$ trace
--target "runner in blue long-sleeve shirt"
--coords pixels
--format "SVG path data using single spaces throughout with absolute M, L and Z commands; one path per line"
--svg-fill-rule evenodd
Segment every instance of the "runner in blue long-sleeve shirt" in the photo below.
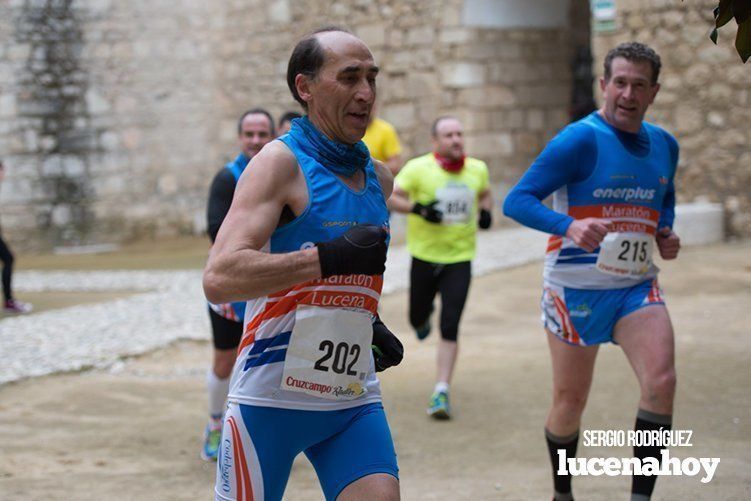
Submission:
M 619 343 L 634 369 L 641 388 L 636 430 L 667 429 L 671 428 L 675 382 L 673 329 L 657 280 L 658 269 L 650 258 L 655 242 L 663 260 L 677 257 L 681 242 L 672 230 L 675 199 L 673 180 L 678 158 L 678 142 L 664 130 L 643 120 L 657 93 L 660 59 L 653 50 L 639 43 L 621 44 L 606 55 L 604 76 L 599 83 L 604 96 L 602 109 L 567 127 L 553 139 L 506 198 L 503 208 L 506 215 L 527 226 L 551 234 L 545 259 L 542 319 L 548 338 L 553 368 L 553 402 L 545 428 L 553 470 L 555 500 L 572 500 L 570 475 L 557 473 L 560 449 L 569 457 L 575 456 L 581 418 L 592 381 L 593 368 L 599 344 L 609 342 Z M 654 488 L 655 476 L 633 476 L 631 501 L 649 499 Z M 660 447 L 635 447 L 635 458 L 660 457 Z M 552 210 L 541 202 L 553 193 Z

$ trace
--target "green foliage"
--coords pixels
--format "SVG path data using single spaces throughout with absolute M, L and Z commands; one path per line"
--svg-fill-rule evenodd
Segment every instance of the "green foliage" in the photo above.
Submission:
M 710 38 L 716 45 L 718 37 L 718 29 L 728 23 L 731 19 L 735 19 L 738 26 L 735 43 L 736 50 L 744 63 L 751 57 L 751 0 L 720 0 L 719 5 L 714 9 L 715 27 L 710 34 Z

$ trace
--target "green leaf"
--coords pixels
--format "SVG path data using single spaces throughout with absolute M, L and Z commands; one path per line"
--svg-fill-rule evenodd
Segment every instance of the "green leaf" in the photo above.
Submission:
M 735 45 L 739 55 L 744 63 L 751 57 L 751 18 L 740 24 L 739 24 L 736 38 Z
M 716 45 L 717 44 L 718 36 L 718 31 L 716 28 L 712 30 L 709 36 L 710 40 Z
M 714 10 L 715 22 L 715 27 L 719 28 L 723 26 L 729 22 L 733 17 L 733 0 L 720 0 L 719 6 Z

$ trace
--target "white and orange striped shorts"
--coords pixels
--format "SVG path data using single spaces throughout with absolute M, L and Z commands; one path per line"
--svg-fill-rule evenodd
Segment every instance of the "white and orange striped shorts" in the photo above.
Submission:
M 647 306 L 664 304 L 663 295 L 656 279 L 650 279 L 631 287 L 601 290 L 568 288 L 548 284 L 544 287 L 541 303 L 541 319 L 545 328 L 567 343 L 582 346 L 613 342 L 613 331 L 618 320 L 635 311 Z

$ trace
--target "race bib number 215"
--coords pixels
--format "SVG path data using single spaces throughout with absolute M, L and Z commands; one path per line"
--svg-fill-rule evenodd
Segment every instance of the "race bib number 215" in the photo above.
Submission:
M 649 270 L 652 263 L 652 254 L 654 241 L 651 235 L 642 233 L 608 233 L 602 241 L 596 265 L 597 269 L 604 273 L 619 276 L 637 277 L 646 274 Z

